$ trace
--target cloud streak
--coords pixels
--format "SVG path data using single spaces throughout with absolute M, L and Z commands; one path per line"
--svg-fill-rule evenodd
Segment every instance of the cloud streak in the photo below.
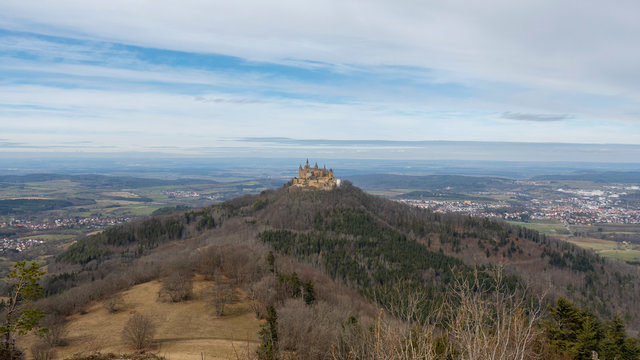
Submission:
M 542 114 L 530 113 L 508 112 L 503 112 L 501 116 L 502 118 L 512 120 L 526 121 L 541 122 L 550 122 L 567 120 L 573 118 L 573 115 L 563 114 Z
M 209 98 L 201 96 L 197 96 L 193 98 L 195 101 L 203 103 L 218 103 L 241 104 L 255 104 L 263 102 L 258 100 L 253 99 L 239 98 L 235 99 L 225 98 Z
M 25 145 L 25 144 L 17 142 L 10 141 L 6 139 L 0 139 L 0 148 L 15 148 L 24 147 Z

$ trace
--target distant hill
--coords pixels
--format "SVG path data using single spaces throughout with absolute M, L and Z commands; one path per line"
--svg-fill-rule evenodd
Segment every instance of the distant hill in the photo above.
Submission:
M 534 180 L 566 180 L 589 181 L 605 183 L 640 183 L 640 172 L 636 171 L 627 172 L 619 171 L 596 172 L 590 171 L 586 171 L 584 172 L 577 172 L 568 174 L 548 175 L 536 176 L 531 179 Z
M 427 189 L 437 191 L 466 192 L 472 192 L 485 191 L 496 187 L 500 187 L 513 184 L 513 180 L 496 177 L 483 177 L 452 175 L 439 175 L 417 176 L 385 174 L 370 174 L 368 175 L 352 175 L 347 178 L 356 185 L 366 190 L 405 189 Z
M 93 186 L 107 189 L 111 188 L 115 189 L 130 188 L 171 185 L 192 184 L 213 184 L 218 183 L 211 180 L 193 179 L 184 179 L 166 180 L 150 178 L 142 178 L 115 176 L 97 175 L 93 174 L 89 175 L 73 175 L 51 174 L 31 174 L 27 175 L 8 175 L 0 176 L 0 183 L 21 184 L 21 183 L 38 182 L 67 180 L 87 186 Z
M 0 215 L 19 214 L 32 214 L 36 212 L 57 209 L 77 205 L 73 202 L 64 200 L 44 199 L 11 199 L 9 200 L 0 200 Z M 89 201 L 85 201 L 84 204 L 90 203 Z

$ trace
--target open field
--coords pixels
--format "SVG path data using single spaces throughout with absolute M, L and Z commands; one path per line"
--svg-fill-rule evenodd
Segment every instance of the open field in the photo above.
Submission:
M 567 241 L 584 248 L 591 249 L 600 255 L 607 258 L 628 262 L 640 262 L 640 246 L 631 244 L 625 244 L 613 241 L 593 238 L 581 238 L 571 237 L 566 239 Z
M 44 233 L 42 234 L 38 234 L 34 236 L 30 236 L 19 238 L 22 239 L 33 239 L 47 241 L 51 241 L 70 240 L 74 239 L 79 235 L 77 234 L 66 234 L 48 233 Z
M 640 245 L 632 243 L 622 243 L 631 236 L 638 236 L 637 225 L 631 225 L 617 224 L 619 225 L 570 226 L 571 232 L 561 223 L 537 223 L 509 222 L 512 224 L 521 226 L 536 230 L 542 233 L 550 235 L 558 236 L 564 240 L 586 249 L 591 249 L 603 257 L 626 262 L 640 262 Z M 600 235 L 600 237 L 594 237 L 588 235 Z M 580 236 L 573 236 L 577 233 Z M 612 231 L 603 231 L 604 229 Z
M 120 311 L 111 314 L 98 303 L 91 305 L 84 314 L 75 314 L 68 318 L 69 322 L 67 340 L 69 345 L 56 348 L 59 358 L 65 358 L 75 354 L 90 354 L 97 351 L 104 353 L 112 352 L 117 354 L 135 351 L 121 339 L 123 327 L 132 314 L 137 312 L 151 317 L 158 328 L 151 351 L 172 360 L 200 359 L 202 352 L 207 359 L 233 359 L 234 347 L 239 353 L 249 348 L 254 352 L 258 339 L 257 334 L 262 321 L 258 320 L 248 306 L 246 296 L 239 291 L 240 299 L 237 303 L 228 306 L 227 316 L 216 317 L 213 305 L 209 303 L 207 294 L 213 283 L 197 277 L 194 282 L 194 299 L 178 303 L 159 302 L 157 294 L 161 287 L 159 280 L 137 285 L 124 292 L 124 306 Z M 32 335 L 22 346 L 28 349 L 35 339 Z
M 559 222 L 523 222 L 519 222 L 511 221 L 508 223 L 515 225 L 521 226 L 538 231 L 541 233 L 551 235 L 569 235 L 570 231 L 566 227 L 566 226 Z
M 605 257 L 627 262 L 630 263 L 640 263 L 640 250 L 634 250 L 627 249 L 623 250 L 605 250 L 598 253 Z

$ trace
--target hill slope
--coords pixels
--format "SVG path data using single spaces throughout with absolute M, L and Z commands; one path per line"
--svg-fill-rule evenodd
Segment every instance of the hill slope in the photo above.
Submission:
M 566 297 L 589 310 L 580 310 L 578 328 L 582 329 L 584 319 L 600 324 L 594 314 L 607 318 L 618 314 L 632 331 L 638 329 L 640 309 L 632 305 L 640 301 L 638 268 L 606 260 L 570 244 L 541 235 L 534 231 L 487 219 L 438 214 L 367 194 L 348 183 L 330 191 L 285 187 L 231 200 L 217 206 L 157 217 L 134 224 L 117 227 L 78 241 L 59 256 L 45 287 L 48 294 L 56 294 L 49 299 L 48 308 L 52 311 L 69 315 L 110 293 L 178 271 L 190 271 L 206 276 L 224 275 L 246 290 L 257 317 L 264 317 L 270 305 L 277 309 L 280 322 L 278 326 L 283 351 L 294 351 L 302 358 L 328 358 L 329 349 L 356 335 L 366 343 L 366 333 L 355 330 L 375 326 L 375 303 L 401 322 L 409 336 L 414 336 L 407 324 L 438 327 L 431 334 L 443 333 L 442 324 L 451 324 L 452 318 L 437 318 L 439 310 L 452 305 L 452 290 L 466 284 L 488 284 L 488 294 L 499 287 L 504 294 L 548 294 L 545 301 L 552 305 L 558 297 Z M 494 286 L 483 270 L 503 266 L 507 274 Z M 453 338 L 451 345 L 462 340 Z
M 534 231 L 509 225 L 504 222 L 456 215 L 441 215 L 367 194 L 348 184 L 331 191 L 314 191 L 286 187 L 257 195 L 241 197 L 202 211 L 151 219 L 134 226 L 116 228 L 80 241 L 59 257 L 60 261 L 82 263 L 110 258 L 116 251 L 123 256 L 133 257 L 166 241 L 197 236 L 199 232 L 227 223 L 233 223 L 235 234 L 245 231 L 248 237 L 254 236 L 280 253 L 314 265 L 335 279 L 351 285 L 370 298 L 380 299 L 376 292 L 395 286 L 396 278 L 411 282 L 411 288 L 427 286 L 432 294 L 444 289 L 454 270 L 466 272 L 474 265 L 502 264 L 521 284 L 537 291 L 548 291 L 552 297 L 565 296 L 605 316 L 619 313 L 637 330 L 640 317 L 640 309 L 630 305 L 640 301 L 640 290 L 637 286 L 638 268 L 606 260 L 573 245 L 541 235 Z

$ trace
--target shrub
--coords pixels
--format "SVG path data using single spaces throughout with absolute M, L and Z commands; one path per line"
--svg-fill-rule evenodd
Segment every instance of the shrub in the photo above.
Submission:
M 124 305 L 124 299 L 122 295 L 120 294 L 114 294 L 103 301 L 103 307 L 110 313 L 115 313 L 121 309 Z
M 31 348 L 31 352 L 33 360 L 51 360 L 55 358 L 55 351 L 50 345 L 45 342 L 36 342 Z

